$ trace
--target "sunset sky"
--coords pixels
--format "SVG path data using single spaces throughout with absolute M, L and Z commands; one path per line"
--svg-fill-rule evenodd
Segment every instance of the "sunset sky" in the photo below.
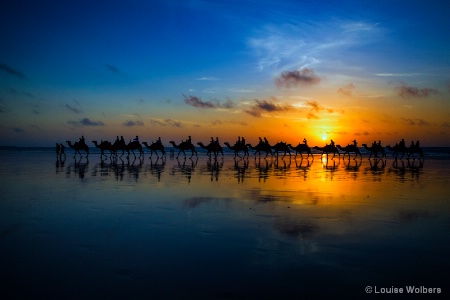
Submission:
M 450 1 L 396 1 L 388 0 L 366 1 L 283 1 L 183 0 L 77 1 L 38 1 L 2 0 L 0 8 L 0 146 L 52 146 L 56 142 L 75 141 L 83 134 L 87 140 L 114 140 L 117 135 L 123 135 L 127 141 L 139 134 L 141 141 L 154 141 L 160 136 L 166 146 L 171 139 L 179 142 L 191 134 L 193 142 L 208 142 L 212 136 L 234 143 L 238 136 L 244 136 L 248 142 L 255 143 L 264 135 L 272 144 L 281 141 L 296 144 L 306 138 L 310 146 L 326 144 L 331 138 L 338 144 L 347 144 L 356 139 L 359 144 L 381 140 L 384 145 L 393 144 L 403 138 L 408 142 L 419 139 L 422 146 L 450 146 Z

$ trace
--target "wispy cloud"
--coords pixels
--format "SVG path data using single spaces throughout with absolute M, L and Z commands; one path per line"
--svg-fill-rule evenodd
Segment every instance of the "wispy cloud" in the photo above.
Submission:
M 220 80 L 219 78 L 215 77 L 199 77 L 201 78 L 197 78 L 196 80 L 201 81 L 216 81 Z
M 320 82 L 320 78 L 316 75 L 312 69 L 306 68 L 302 68 L 304 69 L 293 71 L 288 71 L 284 72 L 279 76 L 275 78 L 275 83 L 278 88 L 287 87 L 287 88 L 294 87 L 301 85 L 302 86 L 306 86 L 316 84 Z
M 335 19 L 328 22 L 314 23 L 316 22 L 300 22 L 292 20 L 288 22 L 277 25 L 268 25 L 261 29 L 259 33 L 248 40 L 249 47 L 254 50 L 258 63 L 259 71 L 268 70 L 272 72 L 276 72 L 294 69 L 299 69 L 323 63 L 328 63 L 328 68 L 331 67 L 331 62 L 336 61 L 333 57 L 334 53 L 339 53 L 340 58 L 345 57 L 345 50 L 355 47 L 369 44 L 377 41 L 380 36 L 381 28 L 378 24 L 367 22 L 347 20 L 337 20 Z
M 123 123 L 123 126 L 128 127 L 140 126 L 144 126 L 144 123 L 143 122 L 138 120 L 139 121 L 137 121 L 128 120 Z
M 68 121 L 67 123 L 73 126 L 105 126 L 105 124 L 103 122 L 99 121 L 93 121 L 88 118 L 84 118 L 78 121 Z
M 434 89 L 430 88 L 419 88 L 411 86 L 405 85 L 407 84 L 401 84 L 403 85 L 397 87 L 398 95 L 403 98 L 424 98 L 433 95 L 438 94 L 438 91 Z
M 150 122 L 151 124 L 159 126 L 163 126 L 163 127 L 167 126 L 179 128 L 183 127 L 183 126 L 182 122 L 171 119 L 166 119 L 162 120 L 156 119 L 151 119 Z
M 65 107 L 71 111 L 77 114 L 83 113 L 81 112 L 83 111 L 79 109 L 72 106 L 68 104 L 66 104 Z
M 408 118 L 401 118 L 402 122 L 407 125 L 414 126 L 429 126 L 430 124 L 429 122 L 419 118 L 414 119 Z
M 261 117 L 262 113 L 268 112 L 268 113 L 293 111 L 297 110 L 295 107 L 288 103 L 280 104 L 273 101 L 263 100 L 253 100 L 256 102 L 247 110 L 245 110 L 245 112 L 255 117 Z
M 193 106 L 193 107 L 210 109 L 221 108 L 225 108 L 227 109 L 232 108 L 236 105 L 234 103 L 231 99 L 227 99 L 224 104 L 217 100 L 211 101 L 205 101 L 200 98 L 201 97 L 193 96 L 189 96 L 183 95 L 184 97 L 184 102 L 189 105 Z
M 24 74 L 21 72 L 8 65 L 1 63 L 0 66 L 0 70 L 4 71 L 5 72 L 10 75 L 14 76 L 21 79 L 25 79 L 26 78 Z
M 113 65 L 109 64 L 105 64 L 105 66 L 107 69 L 109 71 L 113 73 L 118 73 L 120 72 L 119 68 Z
M 408 77 L 417 76 L 420 74 L 418 73 L 377 73 L 376 76 L 385 77 Z
M 350 83 L 342 87 L 337 90 L 338 93 L 343 95 L 346 96 L 351 97 L 355 88 L 354 84 L 352 83 Z

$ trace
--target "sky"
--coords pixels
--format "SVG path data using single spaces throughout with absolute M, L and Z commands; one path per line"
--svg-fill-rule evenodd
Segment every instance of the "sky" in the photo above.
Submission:
M 127 141 L 139 135 L 141 141 L 151 142 L 160 137 L 166 146 L 171 139 L 178 143 L 192 135 L 192 141 L 207 143 L 212 137 L 233 143 L 242 135 L 250 143 L 256 144 L 259 137 L 266 137 L 272 144 L 282 141 L 296 145 L 306 139 L 311 146 L 333 142 L 343 145 L 357 141 L 359 145 L 381 140 L 384 145 L 393 144 L 404 138 L 408 143 L 419 140 L 422 146 L 450 146 L 450 1 L 442 0 L 314 1 L 178 0 L 40 1 L 0 0 L 0 146 L 49 146 L 69 140 L 77 141 L 82 134 L 88 140 L 113 140 L 122 134 Z

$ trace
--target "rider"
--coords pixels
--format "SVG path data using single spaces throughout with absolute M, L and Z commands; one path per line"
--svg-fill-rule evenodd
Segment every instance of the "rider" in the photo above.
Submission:
M 242 137 L 241 142 L 242 145 L 245 145 L 245 139 L 246 138 Z
M 156 142 L 157 143 L 162 144 L 161 139 L 159 136 L 158 139 Z
M 137 136 L 132 140 L 135 142 L 139 143 L 139 137 Z
M 304 139 L 303 142 L 306 146 L 307 145 L 307 141 L 305 137 Z
M 333 148 L 335 145 L 335 144 L 333 140 L 331 138 L 330 143 L 330 144 Z
M 219 138 L 217 136 L 215 142 L 218 146 L 219 144 Z
M 188 136 L 188 138 L 186 142 L 189 144 L 192 144 L 191 140 L 191 136 Z
M 357 141 L 355 140 L 354 139 L 353 144 L 356 148 L 357 146 Z

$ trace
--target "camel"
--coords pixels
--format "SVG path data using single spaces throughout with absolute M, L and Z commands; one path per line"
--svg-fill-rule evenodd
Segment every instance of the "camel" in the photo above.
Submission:
M 240 151 L 242 151 L 244 152 L 244 156 L 243 157 L 249 156 L 248 149 L 248 147 L 246 145 L 242 144 L 236 144 L 233 146 L 232 146 L 227 142 L 223 143 L 231 150 L 233 150 L 235 154 L 235 159 L 236 157 L 237 156 L 242 157 L 239 154 Z
M 79 156 L 82 156 L 80 151 L 85 151 L 86 153 L 86 158 L 88 157 L 89 153 L 89 149 L 87 145 L 83 142 L 84 143 L 79 142 L 75 142 L 73 145 L 71 142 L 72 141 L 66 141 L 69 147 L 75 150 L 75 153 L 74 158 L 75 158 L 77 153 L 81 155 Z
M 151 151 L 150 157 L 153 153 L 154 151 L 158 158 L 159 158 L 157 151 L 161 151 L 162 152 L 162 156 L 164 155 L 165 157 L 165 149 L 161 142 L 157 141 L 158 142 L 153 143 L 149 146 L 147 142 L 143 142 L 142 144 L 148 149 Z
M 362 158 L 362 156 L 358 147 L 354 145 L 350 144 L 344 147 L 340 146 L 341 145 L 336 145 L 336 146 L 339 150 L 344 151 L 344 159 L 347 153 L 350 160 L 350 153 L 354 152 L 355 154 L 354 160 L 355 159 L 356 159 L 359 153 L 361 160 Z
M 114 150 L 112 145 L 110 142 L 106 141 L 101 141 L 100 145 L 99 143 L 98 145 L 97 141 L 92 141 L 92 142 L 95 146 L 95 147 L 100 149 L 101 153 L 101 157 L 103 157 L 103 155 L 107 156 L 107 155 L 103 153 L 106 151 L 110 151 L 110 155 L 112 155 L 114 154 Z
M 374 145 L 370 147 L 367 146 L 367 144 L 362 144 L 362 145 L 366 150 L 370 152 L 369 160 L 371 157 L 373 153 L 374 157 L 379 158 L 378 155 L 379 151 L 382 155 L 381 158 L 386 158 L 386 154 L 385 153 L 384 148 L 378 145 Z
M 266 152 L 266 156 L 263 158 L 268 158 L 266 157 L 270 154 L 273 155 L 272 150 L 270 146 L 270 145 L 260 142 L 259 144 L 254 147 L 250 144 L 246 144 L 247 147 L 251 150 L 255 151 L 255 157 L 256 159 L 256 154 L 257 152 L 259 156 L 261 156 L 261 152 Z
M 325 154 L 327 155 L 327 159 L 328 158 L 328 154 L 333 153 L 333 155 L 332 159 L 334 159 L 336 152 L 338 155 L 340 160 L 340 155 L 339 151 L 338 151 L 336 146 L 332 145 L 327 145 L 323 147 L 315 146 L 312 148 L 316 150 L 322 151 L 322 155 Z
M 203 149 L 207 150 L 207 154 L 210 158 L 211 156 L 211 152 L 214 153 L 215 158 L 217 158 L 217 156 L 220 152 L 221 153 L 223 157 L 224 155 L 222 147 L 218 143 L 212 142 L 206 146 L 201 142 L 196 143 Z
M 415 156 L 414 153 L 420 154 L 419 155 L 419 159 L 423 159 L 424 157 L 423 151 L 419 146 L 415 146 L 411 145 L 408 150 L 408 160 L 410 155 L 412 155 L 415 160 Z
M 398 144 L 397 144 L 393 146 L 395 147 L 391 147 L 390 145 L 386 146 L 387 149 L 392 152 L 393 157 L 396 159 L 397 159 L 399 153 L 402 153 L 401 160 L 404 156 L 404 154 L 408 152 L 406 147 L 403 147 Z
M 283 158 L 285 157 L 287 153 L 291 156 L 290 149 L 288 145 L 284 142 L 280 142 L 271 147 L 271 149 L 273 149 L 278 159 L 278 153 L 279 151 L 284 152 Z
M 288 144 L 288 147 L 292 150 L 296 152 L 295 154 L 295 158 L 299 152 L 303 159 L 302 152 L 306 152 L 308 155 L 307 159 L 311 155 L 312 157 L 312 153 L 310 148 L 307 144 L 301 143 L 300 143 L 295 147 L 294 147 L 290 144 Z
M 142 146 L 139 142 L 135 141 L 131 141 L 126 145 L 125 150 L 126 150 L 128 154 L 127 159 L 129 156 L 131 150 L 135 158 L 136 156 L 134 152 L 136 150 L 138 150 L 140 154 L 140 156 L 143 156 L 144 154 Z
M 191 143 L 184 141 L 182 142 L 178 145 L 176 145 L 174 141 L 170 141 L 169 143 L 173 145 L 174 148 L 179 149 L 179 150 L 177 157 L 176 157 L 177 159 L 180 154 L 182 151 L 186 159 L 186 155 L 185 151 L 187 150 L 189 150 L 193 153 L 192 154 L 190 158 L 192 158 L 194 154 L 198 157 L 197 152 L 195 149 L 195 146 Z

